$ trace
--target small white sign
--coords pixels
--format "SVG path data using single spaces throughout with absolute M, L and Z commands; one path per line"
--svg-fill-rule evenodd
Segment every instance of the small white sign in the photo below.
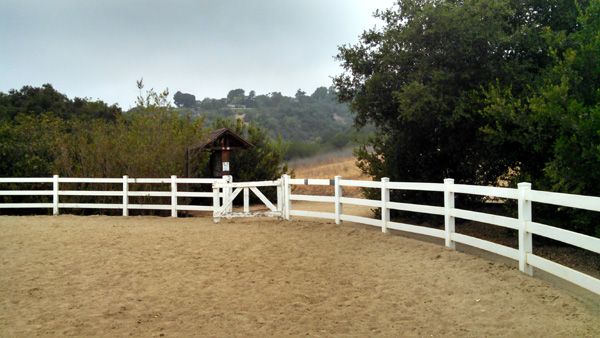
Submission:
M 226 172 L 230 171 L 230 167 L 229 162 L 223 162 L 222 165 L 222 171 Z

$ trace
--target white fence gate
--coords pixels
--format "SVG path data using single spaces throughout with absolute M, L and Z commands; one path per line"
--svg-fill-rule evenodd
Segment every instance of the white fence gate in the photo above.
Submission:
M 214 206 L 213 213 L 213 217 L 215 222 L 219 221 L 221 217 L 229 218 L 238 217 L 254 217 L 258 216 L 279 217 L 283 217 L 283 180 L 279 179 L 274 181 L 241 182 L 235 183 L 228 180 L 221 182 L 215 182 L 213 185 L 213 202 Z M 267 207 L 268 211 L 250 211 L 250 192 L 257 196 L 263 204 Z M 259 189 L 261 187 L 276 187 L 277 196 L 277 200 L 274 205 Z M 243 192 L 243 211 L 239 212 L 233 211 L 233 202 L 238 195 Z M 219 206 L 219 197 L 222 190 L 223 198 L 223 204 Z

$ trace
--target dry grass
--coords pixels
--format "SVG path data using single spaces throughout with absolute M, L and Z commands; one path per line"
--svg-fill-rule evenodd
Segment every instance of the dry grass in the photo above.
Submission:
M 356 165 L 356 158 L 351 154 L 343 151 L 338 154 L 329 154 L 311 159 L 302 160 L 290 163 L 290 167 L 294 170 L 296 178 L 323 178 L 332 179 L 338 175 L 345 179 L 360 180 L 371 180 L 370 177 L 362 173 Z M 331 195 L 333 192 L 333 188 L 328 186 L 294 186 L 294 192 L 302 194 Z M 360 188 L 352 187 L 346 187 L 344 190 L 344 196 L 358 197 L 362 195 Z

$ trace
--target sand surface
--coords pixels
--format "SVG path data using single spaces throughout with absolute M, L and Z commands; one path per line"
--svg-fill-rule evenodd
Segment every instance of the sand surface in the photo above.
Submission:
M 38 216 L 34 217 L 0 217 L 0 336 L 17 337 L 74 335 L 79 336 L 281 336 L 285 335 L 348 336 L 565 336 L 600 336 L 600 309 L 575 299 L 570 293 L 539 280 L 522 275 L 514 268 L 432 244 L 400 236 L 386 235 L 362 225 L 344 224 L 340 226 L 322 221 L 280 221 L 272 219 L 239 219 L 213 224 L 210 218 L 199 218 Z

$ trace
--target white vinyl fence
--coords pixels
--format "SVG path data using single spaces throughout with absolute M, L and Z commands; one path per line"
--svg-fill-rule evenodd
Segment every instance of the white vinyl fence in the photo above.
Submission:
M 63 178 L 56 176 L 49 178 L 0 178 L 0 184 L 12 183 L 47 184 L 52 190 L 0 190 L 0 196 L 52 196 L 52 203 L 0 203 L 0 208 L 51 208 L 56 216 L 61 208 L 121 209 L 124 216 L 128 215 L 130 210 L 140 209 L 151 210 L 171 210 L 171 217 L 177 217 L 177 211 L 212 211 L 214 220 L 218 222 L 221 216 L 235 217 L 252 215 L 249 211 L 249 191 L 254 192 L 269 209 L 266 216 L 280 216 L 288 220 L 293 216 L 320 218 L 334 220 L 336 224 L 347 221 L 380 227 L 384 233 L 392 229 L 444 239 L 446 247 L 455 248 L 455 243 L 461 243 L 513 259 L 519 262 L 519 270 L 529 275 L 533 275 L 533 268 L 541 269 L 600 295 L 600 280 L 588 275 L 534 254 L 532 239 L 533 234 L 549 238 L 600 254 L 600 239 L 582 234 L 534 222 L 532 216 L 532 203 L 541 203 L 600 212 L 600 197 L 585 196 L 532 190 L 530 183 L 520 183 L 517 189 L 508 188 L 454 184 L 454 179 L 447 179 L 440 183 L 390 182 L 387 178 L 377 181 L 345 180 L 338 176 L 333 179 L 293 179 L 285 174 L 280 180 L 261 182 L 243 182 L 233 183 L 230 176 L 219 179 L 181 178 L 127 178 Z M 518 217 L 514 218 L 455 208 L 453 196 L 458 193 L 516 200 L 518 205 Z M 455 218 L 486 223 L 518 231 L 518 249 L 513 248 L 455 232 Z M 390 201 L 390 190 L 408 190 L 437 192 L 443 194 L 444 206 L 425 205 Z M 444 216 L 444 230 L 391 221 L 390 210 L 398 210 Z M 122 203 L 107 204 L 101 203 L 60 203 L 60 196 L 122 196 Z M 118 184 L 123 189 L 106 191 L 74 190 L 60 190 L 60 183 L 99 183 Z M 342 187 L 357 187 L 379 189 L 382 197 L 378 200 L 344 197 Z M 333 186 L 334 196 L 292 194 L 292 185 L 310 185 Z M 381 209 L 381 215 L 379 219 L 343 214 L 343 206 L 349 204 Z M 333 213 L 293 209 L 293 201 L 307 201 L 333 204 Z M 129 204 L 130 196 L 171 197 L 171 204 Z M 130 184 L 166 184 L 170 186 L 169 191 L 129 191 Z M 212 198 L 212 205 L 178 205 L 178 197 L 199 197 Z M 178 191 L 178 184 L 210 184 L 213 192 L 200 192 Z M 257 188 L 264 186 L 277 186 L 277 200 L 275 207 Z M 244 213 L 232 213 L 232 201 L 240 192 L 244 192 Z
M 600 197 L 585 196 L 532 190 L 530 183 L 519 183 L 517 189 L 509 188 L 455 184 L 453 179 L 445 179 L 443 183 L 390 182 L 387 178 L 376 181 L 345 180 L 338 176 L 333 179 L 292 179 L 288 176 L 284 176 L 284 217 L 299 216 L 330 219 L 339 224 L 343 221 L 347 221 L 380 227 L 384 233 L 391 229 L 409 232 L 444 239 L 447 247 L 455 249 L 455 243 L 461 243 L 513 259 L 519 262 L 519 270 L 529 275 L 533 275 L 533 268 L 541 269 L 600 295 L 600 280 L 588 275 L 534 254 L 532 240 L 533 234 L 549 238 L 600 254 L 600 239 L 582 234 L 535 222 L 532 219 L 532 202 L 541 203 L 600 212 Z M 453 196 L 457 193 L 516 200 L 518 204 L 518 218 L 514 218 L 455 208 Z M 486 223 L 518 231 L 518 249 L 513 248 L 455 232 L 455 218 Z M 444 206 L 435 206 L 396 202 L 390 201 L 390 190 L 410 190 L 436 192 L 443 194 Z M 390 221 L 390 210 L 398 210 L 444 216 L 444 230 Z M 311 185 L 334 186 L 334 196 L 306 195 L 292 194 L 291 185 Z M 345 197 L 342 194 L 342 187 L 356 187 L 381 189 L 381 198 L 377 200 Z M 355 205 L 381 209 L 381 218 L 377 219 L 344 214 L 342 209 L 345 204 Z M 333 213 L 293 209 L 293 201 L 301 201 L 334 203 Z

